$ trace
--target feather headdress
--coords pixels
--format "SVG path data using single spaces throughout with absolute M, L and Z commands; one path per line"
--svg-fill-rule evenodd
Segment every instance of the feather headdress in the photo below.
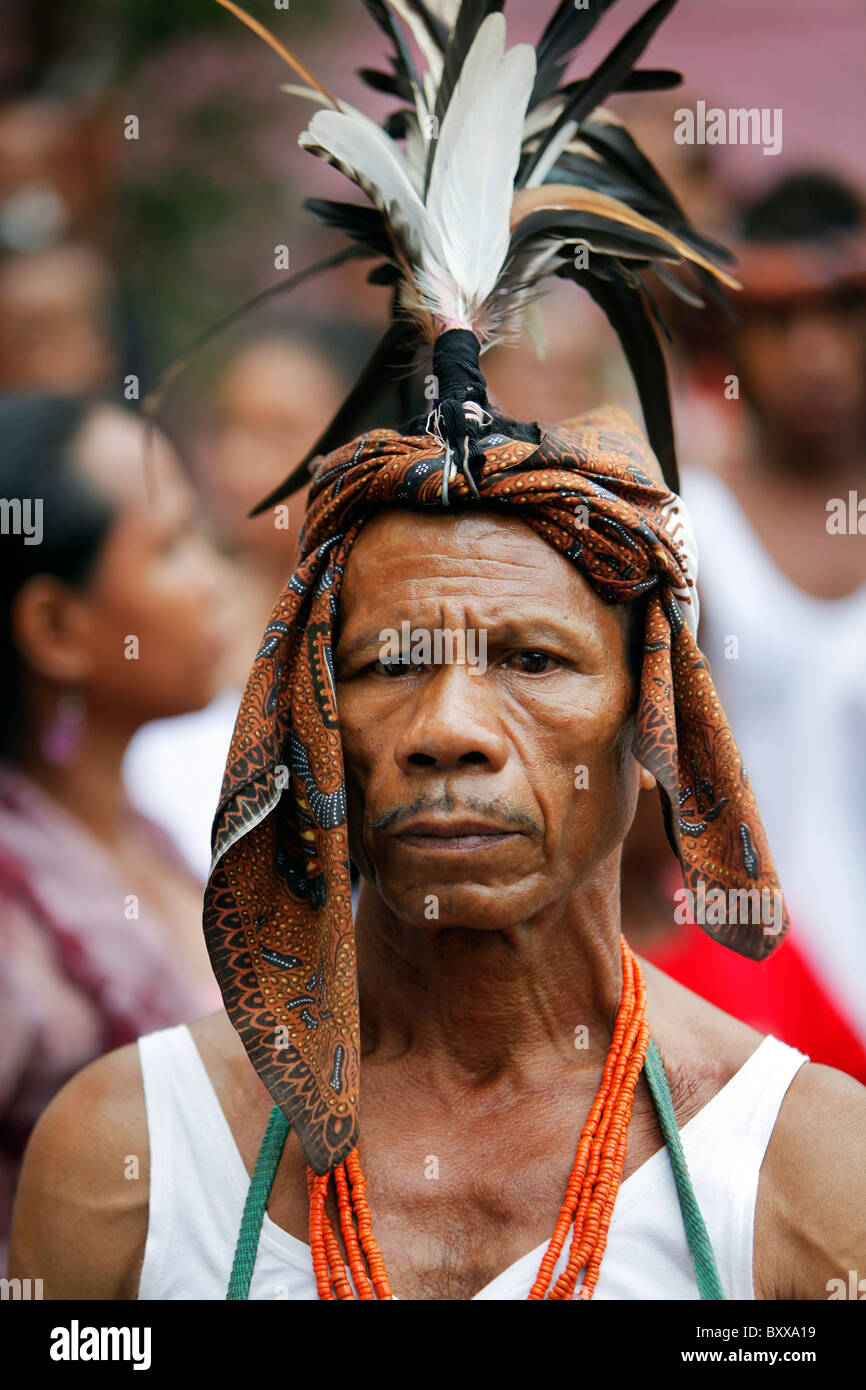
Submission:
M 410 414 L 408 379 L 420 348 L 454 329 L 473 335 L 482 350 L 520 332 L 547 277 L 573 280 L 601 306 L 619 337 L 638 389 L 648 434 L 670 488 L 677 490 L 677 473 L 666 372 L 657 326 L 664 328 L 645 279 L 648 273 L 692 305 L 703 303 L 670 269 L 689 264 L 704 292 L 718 298 L 721 286 L 739 287 L 717 263 L 731 261 L 726 250 L 695 231 L 670 191 L 618 119 L 601 104 L 616 91 L 670 88 L 681 80 L 676 72 L 633 66 L 677 0 L 656 0 L 587 77 L 562 81 L 571 58 L 615 0 L 595 0 L 589 8 L 561 0 L 535 46 L 507 45 L 503 0 L 362 0 L 390 43 L 390 71 L 361 69 L 365 82 L 399 102 L 382 126 L 327 91 L 298 59 L 231 0 L 217 0 L 268 41 L 304 80 L 285 89 L 321 105 L 298 140 L 302 148 L 335 166 L 366 195 L 370 205 L 312 198 L 304 204 L 314 215 L 350 238 L 349 253 L 377 259 L 369 279 L 392 288 L 392 319 L 373 356 L 337 415 L 287 480 L 258 506 L 260 512 L 308 480 L 307 464 L 363 428 L 386 392 L 402 382 L 403 414 Z M 424 65 L 419 69 L 409 39 Z
M 679 290 L 669 267 L 689 263 L 709 293 L 728 278 L 712 264 L 718 250 L 698 235 L 624 130 L 598 103 L 618 88 L 670 85 L 671 73 L 634 72 L 632 65 L 675 0 L 657 0 L 588 78 L 562 82 L 568 57 L 614 0 L 594 0 L 591 10 L 561 2 L 536 46 L 507 47 L 500 1 L 464 0 L 448 28 L 430 0 L 364 0 L 392 43 L 391 71 L 367 73 L 368 81 L 401 103 L 383 128 L 332 95 L 283 49 L 304 84 L 293 89 L 319 104 L 300 143 L 344 172 L 366 195 L 368 203 L 314 202 L 311 209 L 349 237 L 348 254 L 374 258 L 373 279 L 390 287 L 393 313 L 381 344 L 310 456 L 323 455 L 310 488 L 297 566 L 277 600 L 242 699 L 212 830 L 213 860 L 203 906 L 206 940 L 228 1013 L 257 1072 L 292 1126 L 315 1175 L 339 1168 L 358 1142 L 361 1062 L 359 990 L 350 873 L 349 801 L 333 655 L 342 584 L 357 536 L 378 507 L 482 504 L 508 508 L 576 566 L 606 602 L 644 601 L 644 642 L 634 721 L 633 753 L 658 783 L 668 832 L 689 890 L 702 883 L 726 893 L 778 892 L 778 881 L 745 771 L 696 642 L 695 549 L 676 486 L 665 370 L 644 278 L 652 274 Z M 480 350 L 518 330 L 547 276 L 573 279 L 606 309 L 633 365 L 656 455 L 622 411 L 608 409 L 557 425 L 515 422 L 494 416 L 479 363 Z M 369 428 L 369 412 L 432 344 L 434 407 L 402 428 Z M 721 925 L 718 940 L 758 960 L 782 939 L 747 922 Z M 262 508 L 309 480 L 305 459 Z M 424 61 L 420 73 L 408 39 Z

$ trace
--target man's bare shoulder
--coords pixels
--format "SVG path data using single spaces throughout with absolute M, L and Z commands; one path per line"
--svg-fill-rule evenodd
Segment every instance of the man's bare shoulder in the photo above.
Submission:
M 41 1115 L 27 1147 L 16 1199 L 10 1254 L 11 1276 L 42 1278 L 45 1298 L 135 1299 L 148 1225 L 149 1151 L 146 1109 L 137 1044 L 131 1044 L 100 1057 L 69 1080 Z M 216 1025 L 204 1020 L 217 1035 L 222 1014 L 215 1016 Z
M 18 1189 L 11 1238 L 10 1269 L 13 1276 L 42 1278 L 45 1298 L 134 1299 L 137 1285 L 136 1259 L 142 1253 L 147 1229 L 148 1157 L 147 1125 L 137 1046 L 132 1044 L 104 1056 L 77 1073 L 54 1098 L 40 1118 L 29 1140 Z
M 850 1076 L 832 1068 L 807 1062 L 799 1068 L 783 1099 L 761 1168 L 755 1219 L 754 1278 L 757 1295 L 765 1299 L 827 1299 L 832 1279 L 843 1279 L 847 1288 L 851 1270 L 866 1276 L 866 1088 Z M 711 1005 L 658 970 L 646 966 L 650 1023 L 667 1069 L 680 1127 L 725 1085 L 754 1052 L 765 1036 Z
M 252 1172 L 261 1140 L 274 1102 L 255 1071 L 242 1042 L 225 1011 L 218 1011 L 190 1025 L 190 1031 L 207 1070 L 234 1139 L 248 1172 Z M 297 1145 L 290 1141 L 285 1158 L 288 1163 Z M 301 1158 L 299 1149 L 296 1158 Z
M 647 1006 L 651 1033 L 664 1062 L 680 1128 L 725 1086 L 761 1044 L 764 1035 L 713 1005 L 647 962 L 642 962 L 647 988 Z
M 866 1277 L 866 1088 L 847 1074 L 826 1066 L 807 1063 L 797 1072 L 781 1106 L 761 1171 L 762 1200 L 757 1213 L 756 1250 L 762 1235 L 776 1256 L 755 1274 L 765 1290 L 762 1296 L 779 1299 L 827 1299 L 839 1278 L 847 1290 L 851 1273 Z

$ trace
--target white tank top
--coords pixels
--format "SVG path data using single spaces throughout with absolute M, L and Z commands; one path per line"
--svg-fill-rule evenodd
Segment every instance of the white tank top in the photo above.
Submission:
M 866 856 L 863 852 L 863 827 L 866 820 L 866 583 L 844 598 L 825 600 L 802 591 L 777 568 L 730 489 L 716 475 L 691 469 L 683 475 L 683 490 L 699 545 L 702 606 L 701 645 L 745 763 L 796 932 L 798 949 L 862 1039 L 866 1040 L 866 935 L 863 906 L 866 896 Z
M 250 1178 L 199 1052 L 186 1024 L 141 1037 L 138 1044 L 146 1105 L 150 1152 L 149 1224 L 138 1295 L 139 1300 L 224 1300 Z M 715 1255 L 727 1299 L 754 1299 L 752 1268 L 754 1215 L 760 1167 L 784 1096 L 806 1056 L 769 1035 L 723 1088 L 682 1128 L 681 1137 L 695 1192 Z M 662 1148 L 630 1175 L 619 1188 L 595 1300 L 699 1299 L 667 1148 Z M 278 1226 L 265 1214 L 249 1296 L 253 1300 L 317 1300 L 310 1247 Z M 526 1300 L 548 1242 L 520 1258 L 473 1297 L 477 1300 Z M 553 1277 L 565 1269 L 567 1244 Z

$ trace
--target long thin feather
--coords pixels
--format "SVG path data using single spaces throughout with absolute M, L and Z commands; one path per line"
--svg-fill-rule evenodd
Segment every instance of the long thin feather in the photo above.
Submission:
M 391 60 L 397 75 L 410 93 L 420 121 L 429 114 L 426 93 L 398 21 L 384 0 L 363 0 L 365 7 L 392 42 L 394 50 Z
M 658 201 L 658 205 L 651 215 L 707 256 L 726 265 L 734 265 L 735 258 L 728 249 L 715 240 L 697 231 L 688 220 L 685 213 L 670 190 L 621 124 L 606 118 L 603 122 L 585 122 L 581 128 L 582 138 L 614 167 L 626 172 Z M 704 286 L 716 301 L 726 305 L 727 301 L 712 278 L 700 271 L 700 277 Z
M 304 64 L 300 62 L 290 50 L 281 43 L 258 21 L 231 0 L 215 0 L 218 4 L 229 11 L 259 37 L 311 86 L 318 90 L 331 106 L 336 107 L 338 104 L 328 91 L 314 76 Z
M 667 368 L 661 347 L 649 316 L 638 294 L 613 280 L 605 283 L 586 271 L 565 267 L 559 274 L 577 283 L 599 304 L 617 334 L 626 356 L 637 387 L 649 439 L 661 467 L 667 485 L 675 492 L 679 492 L 679 480 L 670 403 Z
M 655 263 L 652 268 L 653 273 L 667 290 L 677 298 L 691 307 L 697 309 L 705 309 L 705 303 L 699 296 L 691 291 L 673 274 L 664 267 Z
M 590 160 L 583 152 L 582 140 L 579 154 L 573 145 L 563 152 L 557 163 L 557 178 L 580 187 L 593 189 L 616 198 L 678 236 L 690 246 L 712 259 L 730 263 L 731 258 L 711 239 L 700 234 L 673 207 L 661 203 L 643 187 L 635 182 L 626 168 L 620 164 L 600 160 L 596 154 Z
M 310 481 L 308 465 L 314 458 L 326 454 L 357 432 L 359 421 L 373 410 L 382 394 L 392 386 L 395 371 L 405 369 L 415 350 L 416 340 L 407 321 L 398 319 L 392 322 L 374 350 L 357 381 L 331 421 L 312 447 L 286 478 L 249 512 L 249 516 L 254 517 L 278 503 Z
M 554 91 L 561 73 L 568 63 L 576 48 L 584 41 L 614 0 L 593 0 L 587 8 L 578 8 L 572 0 L 562 0 L 544 30 L 537 44 L 538 71 L 530 103 L 530 110 Z
M 454 16 L 449 16 L 447 21 L 437 13 L 436 6 L 425 3 L 425 0 L 387 0 L 394 10 L 411 29 L 422 52 L 427 53 L 427 49 L 422 41 L 422 35 L 426 34 L 430 42 L 430 46 L 436 48 L 440 55 L 444 55 L 449 39 L 449 35 L 454 23 Z
M 556 236 L 562 240 L 563 254 L 571 254 L 570 249 L 577 241 L 586 241 L 594 250 L 603 250 L 606 244 L 610 246 L 612 254 L 626 256 L 633 259 L 656 259 L 676 263 L 681 259 L 678 253 L 661 237 L 640 229 L 635 229 L 611 218 L 581 210 L 558 210 L 553 216 L 546 208 L 522 219 L 516 228 L 510 246 L 510 255 L 521 253 L 525 242 L 535 240 L 540 236 Z
M 246 314 L 263 302 L 277 294 L 289 292 L 314 276 L 365 254 L 358 246 L 351 245 L 287 277 L 278 283 L 259 292 L 211 325 L 195 339 L 162 370 L 155 386 L 142 403 L 142 415 L 152 415 L 156 411 L 170 388 L 202 349 Z

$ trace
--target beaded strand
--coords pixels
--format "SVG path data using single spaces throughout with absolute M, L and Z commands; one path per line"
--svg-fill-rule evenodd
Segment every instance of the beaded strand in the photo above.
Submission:
M 646 989 L 640 966 L 625 940 L 621 937 L 622 993 L 601 1084 L 579 1138 L 575 1158 L 553 1235 L 542 1260 L 528 1299 L 569 1300 L 573 1298 L 581 1269 L 585 1275 L 575 1297 L 583 1302 L 593 1297 L 624 1166 L 634 1093 L 649 1046 L 649 1027 L 646 1017 Z M 325 1209 L 331 1175 L 316 1176 L 307 1168 L 310 1240 L 318 1294 L 321 1300 L 391 1300 L 395 1299 L 372 1227 L 372 1218 L 366 1198 L 366 1185 L 356 1147 L 334 1171 L 339 1226 L 349 1266 L 347 1271 L 338 1240 Z M 550 1289 L 553 1273 L 571 1227 L 572 1233 L 567 1266 Z

